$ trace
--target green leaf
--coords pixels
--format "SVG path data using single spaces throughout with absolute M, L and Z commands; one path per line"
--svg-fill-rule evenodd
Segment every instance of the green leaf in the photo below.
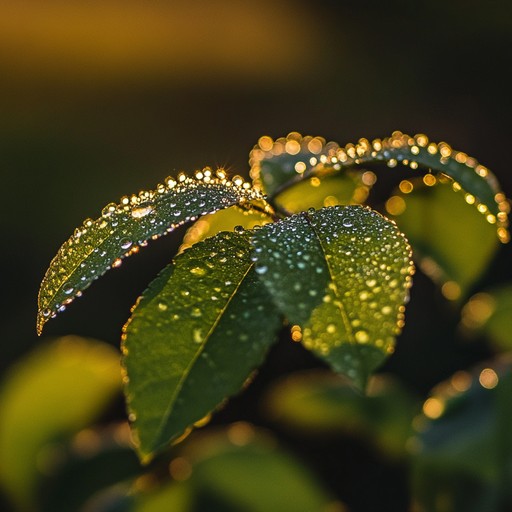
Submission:
M 403 181 L 400 187 L 408 193 L 399 192 L 390 198 L 386 204 L 389 213 L 393 214 L 398 226 L 406 235 L 413 249 L 414 255 L 423 271 L 442 287 L 443 292 L 447 298 L 454 299 L 464 298 L 470 289 L 486 270 L 499 245 L 495 235 L 495 228 L 474 208 L 468 205 L 461 194 L 454 194 L 451 185 L 445 181 L 437 183 L 433 176 L 428 187 L 420 180 Z
M 140 456 L 145 460 L 207 414 L 229 395 L 239 390 L 253 369 L 261 363 L 268 348 L 273 341 L 281 321 L 266 290 L 257 279 L 250 256 L 251 249 L 248 235 L 244 233 L 221 233 L 216 236 L 196 244 L 182 254 L 156 278 L 143 295 L 125 329 L 123 347 L 125 353 L 124 362 L 128 379 L 126 394 L 135 432 L 138 438 Z
M 274 196 L 291 184 L 313 175 L 337 172 L 350 168 L 386 163 L 390 168 L 402 164 L 415 169 L 421 168 L 431 172 L 441 173 L 453 179 L 453 186 L 456 191 L 462 189 L 468 193 L 467 199 L 490 223 L 495 225 L 499 239 L 503 242 L 509 241 L 508 222 L 509 205 L 494 175 L 485 167 L 464 153 L 454 150 L 445 142 L 437 143 L 429 142 L 427 136 L 419 134 L 412 137 L 397 131 L 390 137 L 371 141 L 362 138 L 355 144 L 349 143 L 343 148 L 332 142 L 327 143 L 320 137 L 303 137 L 295 132 L 274 141 L 269 137 L 263 137 L 251 153 L 251 175 L 255 181 L 270 197 Z
M 368 194 L 368 188 L 362 184 L 360 174 L 350 173 L 330 176 L 320 179 L 316 176 L 300 182 L 282 192 L 275 198 L 275 202 L 280 208 L 292 213 L 297 213 L 312 208 L 320 208 L 326 206 L 344 205 L 364 202 Z
M 253 241 L 255 248 L 254 254 L 257 261 L 256 272 L 271 293 L 277 305 L 292 324 L 297 324 L 293 329 L 301 329 L 302 344 L 327 361 L 336 371 L 346 374 L 360 387 L 364 386 L 369 375 L 393 350 L 396 336 L 401 330 L 413 269 L 409 245 L 395 225 L 376 212 L 361 206 L 338 206 L 293 216 L 285 220 L 264 226 L 256 231 Z
M 416 499 L 426 511 L 438 511 L 442 502 L 443 510 L 456 512 L 462 510 L 473 512 L 484 510 L 509 510 L 512 503 L 512 474 L 510 462 L 512 458 L 512 416 L 510 408 L 510 396 L 512 392 L 512 376 L 509 358 L 504 357 L 480 366 L 471 371 L 459 371 L 448 380 L 435 387 L 423 407 L 424 415 L 415 420 L 418 433 L 411 444 L 413 459 L 413 491 Z
M 484 290 L 472 296 L 464 307 L 462 311 L 461 325 L 465 331 L 473 335 L 477 333 L 482 333 L 489 338 L 494 348 L 501 351 L 510 351 L 512 348 L 512 332 L 511 328 L 512 308 L 512 284 L 507 283 Z
M 33 498 L 37 479 L 43 472 L 51 470 L 59 456 L 58 438 L 68 436 L 90 424 L 120 390 L 121 384 L 118 352 L 106 344 L 90 339 L 68 336 L 40 347 L 17 364 L 6 377 L 0 390 L 0 483 L 21 507 L 27 507 Z
M 306 467 L 301 462 L 278 446 L 276 440 L 254 429 L 250 424 L 241 422 L 230 425 L 227 431 L 206 434 L 193 438 L 170 463 L 171 473 L 178 481 L 152 492 L 135 494 L 136 505 L 133 510 L 137 512 L 158 512 L 170 510 L 177 512 L 208 511 L 280 512 L 345 511 L 344 505 L 333 499 Z M 168 497 L 175 508 L 169 507 Z
M 241 226 L 245 229 L 252 229 L 256 226 L 263 225 L 272 221 L 272 218 L 267 214 L 259 210 L 251 209 L 243 209 L 237 206 L 233 206 L 202 217 L 189 228 L 184 236 L 180 251 L 181 252 L 198 242 L 213 236 L 222 231 L 233 231 L 235 227 Z M 266 206 L 262 205 L 263 210 Z
M 406 453 L 406 442 L 413 433 L 411 425 L 412 419 L 420 411 L 417 401 L 401 383 L 390 375 L 375 375 L 368 381 L 368 395 L 360 394 L 343 378 L 330 372 L 313 370 L 292 374 L 274 383 L 267 394 L 264 403 L 266 412 L 273 421 L 278 421 L 295 432 L 299 431 L 302 435 L 314 437 L 342 432 L 363 439 L 366 444 L 371 443 L 383 453 L 393 457 L 404 457 Z
M 51 263 L 41 284 L 38 302 L 37 331 L 41 333 L 43 326 L 47 320 L 66 308 L 68 304 L 94 281 L 111 268 L 119 266 L 123 258 L 134 253 L 149 240 L 172 231 L 177 227 L 198 217 L 217 210 L 260 197 L 259 193 L 252 189 L 238 177 L 229 182 L 222 171 L 218 171 L 215 177 L 209 168 L 197 173 L 194 179 L 181 174 L 177 180 L 169 177 L 153 191 L 143 191 L 136 195 L 122 198 L 119 205 L 112 203 L 104 208 L 101 216 L 96 220 L 87 219 L 61 247 Z

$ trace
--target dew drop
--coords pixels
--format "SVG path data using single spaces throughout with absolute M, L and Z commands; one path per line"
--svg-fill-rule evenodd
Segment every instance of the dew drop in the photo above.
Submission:
M 353 222 L 352 219 L 348 218 L 344 218 L 342 222 L 343 226 L 346 227 L 351 227 L 353 226 Z
M 256 267 L 255 270 L 257 274 L 262 275 L 266 273 L 268 271 L 268 267 L 266 266 L 258 266 L 260 267 Z
M 198 328 L 193 330 L 193 341 L 196 343 L 200 343 L 203 341 L 202 330 Z
M 166 311 L 168 308 L 167 304 L 166 304 L 162 302 L 161 302 L 159 303 L 158 304 L 158 309 L 161 311 Z
M 130 239 L 126 238 L 124 238 L 120 240 L 120 244 L 121 248 L 125 250 L 130 248 L 131 247 L 133 243 Z
M 355 339 L 358 343 L 362 343 L 363 344 L 368 342 L 369 340 L 369 336 L 367 332 L 363 330 L 360 330 L 355 333 Z
M 206 269 L 202 267 L 195 267 L 190 270 L 190 272 L 193 274 L 198 276 L 202 276 L 206 274 Z

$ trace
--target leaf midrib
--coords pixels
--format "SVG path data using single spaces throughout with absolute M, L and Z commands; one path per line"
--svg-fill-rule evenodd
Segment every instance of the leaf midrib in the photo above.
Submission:
M 174 392 L 171 397 L 168 405 L 154 436 L 156 440 L 160 439 L 161 435 L 170 416 L 177 398 L 183 387 L 194 365 L 206 346 L 209 339 L 218 325 L 221 319 L 246 278 L 248 274 L 254 265 L 255 263 L 251 262 L 233 291 L 230 295 L 221 311 L 220 311 L 205 337 L 203 343 L 199 346 L 197 351 L 186 368 L 176 387 Z
M 352 328 L 349 319 L 342 301 L 338 292 L 338 289 L 334 279 L 334 274 L 328 260 L 326 250 L 322 241 L 314 226 L 311 222 L 311 220 L 307 214 L 305 214 L 305 218 L 314 234 L 318 242 L 328 270 L 330 279 L 335 289 L 333 290 L 338 298 L 338 306 L 342 320 L 349 338 L 349 342 L 355 344 L 355 340 Z

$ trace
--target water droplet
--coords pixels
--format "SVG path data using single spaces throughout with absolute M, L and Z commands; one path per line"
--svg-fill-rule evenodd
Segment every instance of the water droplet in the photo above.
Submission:
M 358 343 L 362 343 L 363 344 L 368 342 L 369 340 L 369 336 L 367 332 L 363 330 L 360 330 L 355 333 L 355 339 Z
M 63 292 L 67 295 L 69 295 L 73 293 L 74 289 L 71 285 L 67 284 L 63 286 Z
M 192 317 L 198 318 L 202 316 L 202 312 L 201 309 L 196 307 L 192 309 L 191 314 Z
M 193 341 L 196 343 L 200 343 L 203 341 L 202 330 L 198 328 L 193 330 Z
M 146 216 L 154 211 L 153 207 L 149 205 L 145 206 L 138 207 L 132 210 L 131 214 L 133 218 L 137 219 L 142 218 Z
M 344 218 L 342 222 L 343 226 L 346 227 L 352 227 L 353 225 L 353 220 L 349 218 Z
M 202 267 L 195 267 L 191 269 L 190 272 L 195 275 L 202 276 L 206 274 L 206 269 Z
M 166 304 L 162 302 L 161 302 L 159 303 L 158 304 L 158 309 L 161 311 L 166 311 L 168 308 L 167 304 Z
M 132 246 L 133 242 L 129 239 L 128 238 L 124 238 L 120 240 L 120 245 L 122 249 L 128 249 Z
M 256 273 L 260 274 L 258 275 L 262 275 L 264 274 L 268 271 L 268 267 L 266 266 L 260 266 L 255 268 Z

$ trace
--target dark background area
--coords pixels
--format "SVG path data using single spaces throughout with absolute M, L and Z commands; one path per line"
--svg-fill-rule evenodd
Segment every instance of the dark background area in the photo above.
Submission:
M 478 159 L 497 175 L 507 195 L 512 196 L 512 180 L 509 170 L 511 101 L 509 81 L 505 78 L 512 63 L 512 9 L 508 1 L 347 2 L 327 0 L 312 2 L 238 2 L 234 0 L 178 2 L 97 1 L 82 3 L 24 1 L 0 4 L 0 171 L 2 179 L 1 222 L 2 316 L 0 326 L 0 369 L 2 373 L 33 347 L 56 335 L 73 334 L 95 337 L 118 347 L 121 329 L 137 296 L 175 253 L 184 230 L 157 241 L 94 284 L 70 309 L 48 324 L 41 339 L 35 333 L 38 285 L 58 247 L 86 217 L 97 217 L 105 204 L 142 188 L 151 188 L 168 175 L 203 167 L 225 166 L 231 174 L 248 175 L 248 153 L 261 135 L 280 137 L 294 130 L 343 143 L 390 135 L 393 130 L 426 134 L 434 141 L 444 141 Z M 487 356 L 486 344 L 468 344 L 456 336 L 457 313 L 428 279 L 418 273 L 397 350 L 383 369 L 395 373 L 420 395 L 458 369 Z M 408 510 L 407 477 L 402 468 L 381 460 L 361 443 L 341 438 L 311 441 L 282 436 L 284 441 L 300 454 L 355 511 L 364 510 Z M 276 376 L 321 364 L 283 335 L 252 385 L 213 419 L 220 423 L 240 419 L 264 423 L 255 406 L 259 395 Z M 512 279 L 510 245 L 501 247 L 494 264 L 476 288 Z M 395 182 L 384 169 L 379 176 L 383 196 Z M 122 402 L 112 415 L 124 415 Z

